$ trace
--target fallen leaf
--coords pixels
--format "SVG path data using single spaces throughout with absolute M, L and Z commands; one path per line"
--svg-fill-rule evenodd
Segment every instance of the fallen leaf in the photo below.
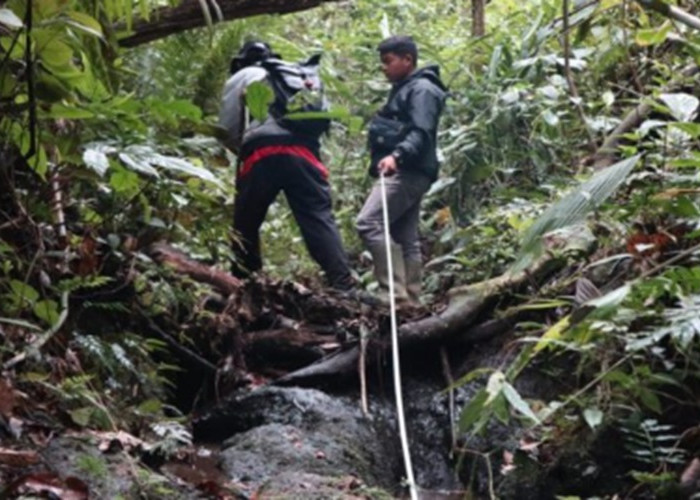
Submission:
M 503 456 L 503 462 L 501 466 L 501 475 L 505 475 L 514 470 L 516 467 L 514 463 L 514 454 L 504 449 Z
M 126 432 L 122 431 L 108 432 L 92 431 L 89 433 L 99 439 L 98 449 L 103 452 L 114 450 L 115 447 L 119 447 L 127 452 L 135 448 L 146 448 L 144 441 Z
M 8 490 L 8 494 L 20 495 L 35 494 L 33 495 L 49 494 L 64 500 L 88 500 L 88 489 L 86 484 L 77 478 L 69 477 L 63 480 L 55 474 L 46 472 L 28 475 L 20 478 L 13 483 Z

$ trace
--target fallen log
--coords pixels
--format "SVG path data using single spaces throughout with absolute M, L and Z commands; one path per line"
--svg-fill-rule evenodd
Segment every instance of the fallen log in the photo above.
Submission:
M 321 334 L 313 330 L 302 327 L 298 329 L 285 328 L 269 330 L 248 332 L 245 335 L 243 351 L 249 367 L 255 370 L 263 369 L 271 364 L 278 368 L 292 370 L 312 363 L 324 357 L 330 350 L 335 349 L 339 346 L 334 336 Z
M 119 45 L 123 47 L 132 47 L 163 38 L 173 34 L 214 23 L 264 14 L 282 14 L 310 9 L 327 2 L 336 0 L 222 0 L 208 2 L 200 0 L 184 0 L 179 5 L 163 7 L 150 14 L 149 19 L 139 19 L 135 21 L 129 34 L 119 39 Z M 122 24 L 115 27 L 116 31 L 120 32 L 125 31 L 126 26 Z
M 595 239 L 587 228 L 579 226 L 569 230 L 563 238 L 545 238 L 546 252 L 529 267 L 531 268 L 515 273 L 508 272 L 498 277 L 475 284 L 456 288 L 449 292 L 450 301 L 448 307 L 439 314 L 399 326 L 399 342 L 401 347 L 412 346 L 428 342 L 438 343 L 456 339 L 461 343 L 471 343 L 482 341 L 504 332 L 505 321 L 491 320 L 472 328 L 472 323 L 478 317 L 483 317 L 485 311 L 504 295 L 521 289 L 527 284 L 538 285 L 566 265 L 570 257 L 580 257 L 581 253 L 588 254 L 593 250 Z M 285 385 L 325 376 L 346 374 L 356 369 L 360 352 L 359 345 L 353 344 L 313 364 L 283 376 L 273 383 Z M 387 347 L 375 345 L 374 354 Z
M 181 252 L 164 243 L 155 243 L 148 248 L 147 253 L 158 263 L 172 267 L 177 273 L 186 275 L 196 281 L 209 284 L 216 288 L 227 295 L 233 293 L 241 287 L 242 281 L 227 272 L 219 270 L 198 262 L 192 260 Z
M 360 351 L 359 345 L 355 344 L 350 346 L 345 350 L 341 350 L 328 356 L 317 362 L 283 376 L 272 382 L 272 385 L 290 385 L 316 378 L 328 376 L 334 376 L 351 373 L 356 370 Z

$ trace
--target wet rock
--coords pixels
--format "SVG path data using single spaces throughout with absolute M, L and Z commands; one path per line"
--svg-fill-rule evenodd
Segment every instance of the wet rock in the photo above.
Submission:
M 331 478 L 350 476 L 358 478 L 361 483 L 382 488 L 394 488 L 398 481 L 396 449 L 377 437 L 385 435 L 383 420 L 365 418 L 359 409 L 357 401 L 348 401 L 311 389 L 268 387 L 233 399 L 195 423 L 195 436 L 200 439 L 204 436 L 211 440 L 224 435 L 233 436 L 223 442 L 222 467 L 229 478 L 238 483 L 245 484 L 251 492 L 265 485 L 274 484 L 279 477 L 309 474 Z
M 276 476 L 263 485 L 258 492 L 259 498 L 269 498 L 315 500 L 365 500 L 369 499 L 380 500 L 390 500 L 396 497 L 382 490 L 374 488 L 369 488 L 353 476 L 333 477 L 307 473 L 283 473 Z
M 90 436 L 63 436 L 52 440 L 41 453 L 42 462 L 60 478 L 77 478 L 88 486 L 89 498 L 101 499 L 136 498 L 144 497 L 151 498 L 188 499 L 197 497 L 195 491 L 173 483 L 163 476 L 140 466 L 137 460 L 129 456 L 124 452 L 104 453 L 99 450 L 97 440 Z
M 444 381 L 424 378 L 404 378 L 404 392 L 411 397 L 405 398 L 406 418 L 415 478 L 418 485 L 422 488 L 430 490 L 460 490 L 462 486 L 456 474 L 456 469 L 451 457 L 451 444 L 448 396 L 444 391 Z

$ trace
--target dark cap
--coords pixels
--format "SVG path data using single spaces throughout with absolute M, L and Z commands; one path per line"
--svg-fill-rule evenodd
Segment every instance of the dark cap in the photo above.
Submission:
M 395 35 L 385 39 L 378 45 L 377 49 L 381 55 L 391 52 L 400 55 L 410 54 L 413 58 L 414 64 L 417 63 L 418 55 L 418 50 L 416 44 L 411 36 L 401 35 Z
M 231 60 L 230 71 L 233 74 L 246 67 L 257 63 L 261 61 L 272 57 L 279 58 L 278 54 L 272 52 L 272 51 L 268 43 L 257 41 L 247 41 L 241 48 L 236 56 Z

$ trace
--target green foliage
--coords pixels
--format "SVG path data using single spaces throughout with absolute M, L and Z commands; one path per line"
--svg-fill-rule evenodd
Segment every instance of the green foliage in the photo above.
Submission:
M 425 200 L 422 226 L 429 252 L 425 284 L 434 297 L 441 297 L 447 284 L 475 282 L 527 264 L 546 232 L 584 220 L 595 209 L 602 257 L 624 253 L 625 237 L 635 227 L 688 225 L 690 243 L 698 236 L 698 174 L 700 167 L 697 80 L 690 78 L 669 89 L 689 60 L 699 61 L 699 33 L 622 1 L 571 2 L 572 48 L 569 62 L 579 95 L 576 99 L 563 72 L 561 2 L 501 0 L 487 4 L 487 37 L 472 39 L 465 2 L 423 2 L 400 0 L 356 0 L 289 16 L 264 16 L 180 34 L 126 52 L 115 41 L 130 30 L 135 16 L 145 17 L 162 2 L 55 0 L 33 2 L 33 27 L 27 27 L 26 0 L 9 0 L 0 9 L 0 180 L 12 179 L 11 194 L 0 192 L 0 321 L 3 359 L 22 351 L 38 333 L 51 331 L 65 311 L 70 318 L 43 354 L 30 356 L 21 385 L 44 391 L 73 426 L 112 428 L 164 420 L 168 365 L 154 361 L 154 353 L 167 360 L 164 344 L 121 327 L 89 330 L 74 327 L 82 313 L 133 315 L 132 302 L 118 298 L 100 301 L 100 293 L 126 279 L 139 305 L 149 314 L 190 321 L 205 289 L 155 266 L 139 247 L 162 238 L 193 256 L 228 268 L 235 159 L 212 139 L 220 89 L 227 76 L 229 60 L 245 39 L 265 39 L 289 61 L 323 51 L 323 75 L 336 122 L 322 149 L 330 170 L 337 218 L 353 260 L 362 250 L 353 221 L 369 188 L 364 123 L 382 104 L 390 87 L 378 68 L 376 45 L 387 33 L 413 33 L 420 47 L 420 63 L 437 62 L 451 92 L 439 135 L 443 176 Z M 544 441 L 566 430 L 624 428 L 628 453 L 637 463 L 632 479 L 655 490 L 682 457 L 673 440 L 684 430 L 666 427 L 667 407 L 697 406 L 700 274 L 696 265 L 679 265 L 632 283 L 603 284 L 601 297 L 574 308 L 571 296 L 539 296 L 509 312 L 526 312 L 538 318 L 517 325 L 519 354 L 506 366 L 471 371 L 459 383 L 482 381 L 460 416 L 462 430 L 483 431 L 493 419 L 507 423 L 514 416 Z M 284 277 L 316 277 L 318 270 L 302 250 L 302 239 L 283 200 L 271 209 L 262 233 L 267 272 Z M 591 140 L 599 142 L 641 101 L 651 105 L 654 114 L 623 137 L 619 153 L 627 159 L 579 184 L 571 179 Z M 572 391 L 544 404 L 530 401 L 516 391 L 522 370 L 566 361 Z M 159 450 L 167 456 L 191 441 L 182 425 L 169 423 L 152 428 L 159 437 Z M 248 95 L 253 116 L 263 116 L 271 95 L 263 84 Z M 149 491 L 169 494 L 160 477 L 143 471 Z M 643 257 L 633 263 L 646 269 L 658 263 Z M 61 377 L 48 370 L 49 364 L 68 367 Z M 631 172 L 639 155 L 645 156 L 644 166 Z M 70 311 L 60 300 L 70 292 Z M 65 224 L 58 224 L 60 205 Z
M 551 231 L 573 225 L 583 220 L 590 211 L 608 198 L 623 182 L 638 162 L 640 157 L 636 156 L 622 161 L 603 170 L 584 183 L 577 189 L 568 194 L 545 211 L 539 219 L 533 223 L 524 235 L 520 253 L 512 269 L 514 273 L 525 268 L 542 252 L 542 236 Z
M 628 422 L 628 426 L 621 428 L 625 435 L 625 445 L 632 458 L 638 461 L 655 467 L 676 464 L 683 464 L 685 460 L 685 451 L 675 446 L 681 436 L 672 432 L 673 427 L 669 425 L 663 425 L 654 419 L 647 419 L 640 422 L 636 421 Z
M 263 82 L 254 82 L 246 88 L 246 93 L 245 97 L 247 106 L 253 118 L 259 121 L 263 121 L 267 117 L 269 105 L 274 101 L 274 93 L 270 86 Z

